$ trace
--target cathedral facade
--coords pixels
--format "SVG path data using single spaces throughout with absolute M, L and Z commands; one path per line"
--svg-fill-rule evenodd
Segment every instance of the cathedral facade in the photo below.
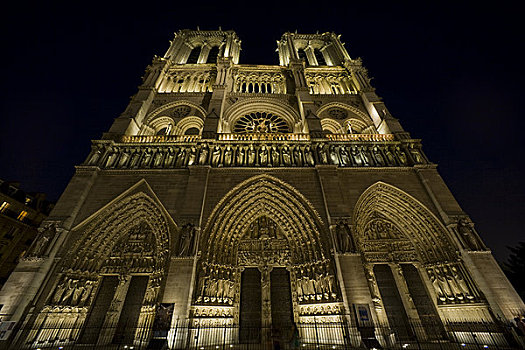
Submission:
M 460 207 L 431 162 L 422 151 L 421 140 L 410 137 L 377 96 L 361 60 L 351 58 L 336 34 L 285 33 L 278 42 L 279 65 L 239 65 L 241 41 L 233 31 L 202 31 L 184 30 L 177 32 L 164 57 L 154 57 L 127 108 L 100 140 L 94 140 L 85 162 L 81 164 L 48 219 L 41 226 L 40 235 L 0 292 L 3 347 L 19 349 L 94 348 L 98 349 L 197 348 L 291 348 L 300 345 L 309 348 L 404 348 L 416 346 L 521 347 L 523 339 L 510 324 L 525 313 L 525 306 L 478 235 L 468 215 Z

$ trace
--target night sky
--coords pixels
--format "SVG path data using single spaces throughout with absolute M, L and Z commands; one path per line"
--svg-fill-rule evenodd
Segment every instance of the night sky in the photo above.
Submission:
M 332 31 L 341 35 L 352 58 L 361 57 L 369 71 L 373 84 L 391 112 L 414 138 L 422 138 L 425 152 L 432 162 L 439 164 L 439 171 L 464 210 L 470 215 L 482 237 L 500 260 L 508 254 L 506 246 L 525 240 L 522 220 L 525 216 L 525 186 L 523 181 L 525 144 L 523 136 L 525 95 L 522 57 L 524 34 L 521 13 L 517 8 L 506 7 L 504 2 L 470 6 L 459 2 L 412 5 L 391 0 L 386 6 L 375 0 L 368 5 L 345 1 L 335 6 L 332 2 L 213 2 L 211 6 L 201 1 L 193 7 L 173 1 L 167 4 L 142 1 L 141 5 L 77 7 L 80 5 L 23 4 L 4 12 L 0 23 L 2 34 L 2 68 L 0 116 L 0 179 L 20 182 L 23 190 L 46 192 L 50 200 L 57 200 L 78 165 L 84 160 L 90 149 L 90 139 L 98 139 L 124 109 L 140 83 L 140 78 L 154 55 L 163 56 L 175 31 L 186 28 L 235 30 L 242 40 L 241 64 L 278 64 L 276 42 L 285 31 L 308 33 Z M 258 7 L 248 11 L 249 4 Z

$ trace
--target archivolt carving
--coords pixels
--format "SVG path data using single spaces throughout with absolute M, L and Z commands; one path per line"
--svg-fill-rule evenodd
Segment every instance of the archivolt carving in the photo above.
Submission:
M 358 245 L 363 249 L 364 242 L 369 239 L 366 234 L 371 232 L 372 221 L 380 220 L 384 222 L 383 226 L 392 232 L 387 235 L 398 235 L 397 231 L 403 232 L 404 237 L 417 247 L 420 260 L 425 263 L 440 261 L 451 261 L 457 258 L 453 244 L 445 228 L 431 212 L 421 203 L 405 192 L 383 182 L 378 182 L 367 189 L 358 200 L 354 213 L 354 221 L 356 229 Z M 375 230 L 377 235 L 378 225 L 375 223 Z
M 219 259 L 224 262 L 233 262 L 235 245 L 233 243 L 238 240 L 252 222 L 257 218 L 264 215 L 270 218 L 280 226 L 284 235 L 292 246 L 293 260 L 324 259 L 326 255 L 324 247 L 328 245 L 321 241 L 322 222 L 320 217 L 307 199 L 291 186 L 276 178 L 266 175 L 260 175 L 243 182 L 232 190 L 219 202 L 210 216 L 204 232 L 203 242 L 207 242 L 206 246 L 215 248 L 205 251 L 206 258 L 214 260 Z M 311 247 L 318 247 L 312 250 Z M 219 251 L 221 256 L 217 256 Z

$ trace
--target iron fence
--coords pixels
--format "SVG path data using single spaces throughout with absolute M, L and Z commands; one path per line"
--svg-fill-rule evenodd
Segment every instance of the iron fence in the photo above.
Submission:
M 61 339 L 61 334 L 75 334 L 74 329 L 68 332 L 63 329 L 39 329 L 38 333 L 49 335 L 44 342 L 34 341 L 29 342 L 19 339 L 13 349 L 86 349 L 141 350 L 156 349 L 227 350 L 275 350 L 302 349 L 306 350 L 329 349 L 397 349 L 403 350 L 418 349 L 461 349 L 524 349 L 525 337 L 512 325 L 478 322 L 425 325 L 410 322 L 403 325 L 404 329 L 391 325 L 376 325 L 370 328 L 349 326 L 345 322 L 325 323 L 301 323 L 278 327 L 203 326 L 195 325 L 189 320 L 176 321 L 170 330 L 158 331 L 136 328 L 127 330 L 132 336 L 126 336 L 127 341 L 121 342 L 110 336 L 101 341 L 104 334 L 115 334 L 115 329 L 102 328 L 82 331 L 100 334 L 97 344 L 82 344 L 70 339 Z

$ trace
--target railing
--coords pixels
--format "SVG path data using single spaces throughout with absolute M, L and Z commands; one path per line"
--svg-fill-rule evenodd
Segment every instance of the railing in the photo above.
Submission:
M 30 334 L 49 335 L 46 339 L 39 337 L 39 341 L 19 339 L 16 349 L 114 349 L 132 349 L 136 350 L 155 349 L 190 349 L 200 350 L 231 349 L 246 350 L 299 349 L 309 350 L 320 349 L 394 349 L 405 350 L 416 349 L 449 350 L 521 349 L 524 345 L 525 335 L 520 333 L 510 325 L 480 322 L 474 323 L 462 323 L 460 329 L 452 324 L 433 324 L 424 326 L 420 323 L 407 321 L 402 328 L 390 325 L 378 325 L 367 328 L 360 328 L 356 326 L 350 326 L 345 322 L 320 323 L 320 322 L 289 324 L 278 327 L 244 327 L 236 325 L 226 325 L 204 326 L 187 319 L 175 321 L 170 325 L 163 325 L 162 329 L 148 328 L 135 328 L 117 329 L 113 327 L 101 327 L 94 329 L 52 328 L 30 330 Z M 93 338 L 85 337 L 85 333 L 94 334 Z M 97 345 L 86 342 L 88 338 Z
M 280 133 L 282 134 L 274 133 L 220 133 L 219 136 L 219 140 L 224 141 L 306 141 L 310 140 L 309 134 L 289 133 Z
M 121 140 L 125 143 L 144 143 L 165 142 L 196 142 L 201 139 L 201 135 L 136 135 L 134 136 L 123 136 Z
M 326 134 L 326 138 L 332 141 L 394 141 L 395 139 L 393 134 Z

